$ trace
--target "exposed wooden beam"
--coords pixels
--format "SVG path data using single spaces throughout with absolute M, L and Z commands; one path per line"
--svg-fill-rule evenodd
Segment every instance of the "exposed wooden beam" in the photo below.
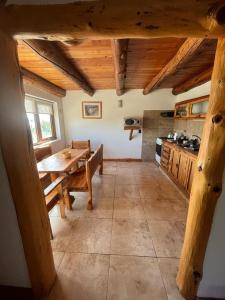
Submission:
M 86 93 L 91 96 L 93 96 L 94 92 L 93 88 L 90 85 L 86 79 L 77 69 L 74 65 L 66 56 L 57 44 L 56 42 L 52 42 L 40 40 L 24 40 L 24 43 L 29 46 L 32 50 L 50 63 L 68 77 L 74 82 Z
M 21 68 L 21 72 L 23 79 L 24 82 L 30 84 L 31 84 L 44 89 L 45 90 L 59 97 L 63 97 L 66 95 L 66 91 L 60 87 L 50 82 L 36 74 L 22 67 Z
M 224 1 L 210 0 L 199 1 L 193 0 L 180 1 L 176 0 L 122 0 L 101 0 L 97 1 L 78 1 L 73 3 L 49 5 L 10 5 L 5 7 L 0 10 L 0 28 L 16 37 L 18 39 L 40 39 L 59 40 L 63 41 L 77 39 L 106 39 L 129 38 L 170 37 L 212 37 L 216 38 L 225 35 L 225 16 L 224 18 L 225 5 Z
M 120 96 L 124 93 L 125 89 L 126 70 L 127 64 L 127 53 L 129 40 L 127 39 L 115 39 L 111 41 L 114 64 L 115 73 L 116 91 L 117 95 Z
M 145 95 L 158 88 L 159 88 L 163 81 L 164 81 L 170 76 L 174 74 L 178 71 L 178 69 L 185 65 L 185 63 L 189 61 L 204 42 L 204 39 L 192 38 L 188 38 L 179 49 L 175 56 L 166 64 L 163 68 L 146 86 L 143 91 L 144 96 Z
M 176 95 L 186 92 L 191 89 L 195 87 L 199 86 L 209 81 L 211 78 L 213 66 L 211 66 L 205 69 L 201 72 L 194 75 L 187 80 L 185 81 L 173 88 L 172 92 L 175 96 Z
M 36 162 L 34 156 L 32 139 L 26 115 L 24 104 L 24 93 L 17 56 L 16 42 L 12 38 L 7 36 L 0 31 L 0 57 L 1 61 L 0 76 L 1 79 L 0 84 L 0 145 L 11 193 L 15 207 L 19 227 L 32 287 L 36 299 L 41 299 L 48 294 L 55 281 L 56 277 L 49 234 L 49 224 L 45 201 L 36 166 Z M 6 197 L 3 201 L 10 201 Z M 15 248 L 15 256 L 18 250 Z
M 209 237 L 213 220 L 215 208 L 219 197 L 222 191 L 222 183 L 225 164 L 225 100 L 225 37 L 218 40 L 214 67 L 213 70 L 208 112 L 204 127 L 199 155 L 197 161 L 197 168 L 194 175 L 193 184 L 191 191 L 185 236 L 180 263 L 177 279 L 177 283 L 180 290 L 185 299 L 194 300 L 196 297 L 198 287 L 203 275 L 203 264 Z

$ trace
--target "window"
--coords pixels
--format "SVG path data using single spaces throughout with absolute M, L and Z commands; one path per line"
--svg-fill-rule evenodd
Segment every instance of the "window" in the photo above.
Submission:
M 54 116 L 53 103 L 40 99 L 28 96 L 26 96 L 25 99 L 25 107 L 31 131 L 33 142 L 34 144 L 38 144 L 46 141 L 55 139 L 56 137 L 55 129 Z

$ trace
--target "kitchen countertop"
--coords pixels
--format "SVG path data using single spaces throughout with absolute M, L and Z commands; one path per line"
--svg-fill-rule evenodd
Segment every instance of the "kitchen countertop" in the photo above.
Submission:
M 199 152 L 200 151 L 196 151 L 186 148 L 185 148 L 179 145 L 175 142 L 170 140 L 165 140 L 164 143 L 166 143 L 170 145 L 172 145 L 178 148 L 178 149 L 193 155 L 193 156 L 197 157 Z

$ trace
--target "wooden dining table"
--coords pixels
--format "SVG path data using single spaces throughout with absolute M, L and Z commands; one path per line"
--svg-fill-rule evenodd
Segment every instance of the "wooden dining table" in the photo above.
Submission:
M 39 173 L 49 173 L 52 175 L 56 175 L 60 173 L 68 173 L 73 166 L 78 162 L 80 158 L 84 157 L 89 151 L 89 149 L 74 149 L 66 148 L 48 157 L 37 163 L 37 168 Z M 70 158 L 65 158 L 63 154 L 64 151 L 68 151 L 72 154 Z

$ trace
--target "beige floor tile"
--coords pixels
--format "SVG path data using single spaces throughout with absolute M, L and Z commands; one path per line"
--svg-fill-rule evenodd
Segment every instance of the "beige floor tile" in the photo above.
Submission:
M 130 176 L 134 175 L 133 173 L 133 169 L 131 168 L 126 167 L 128 168 L 123 167 L 125 168 L 118 168 L 117 166 L 117 170 L 116 175 L 125 176 Z
M 70 214 L 71 216 L 78 217 L 99 218 L 107 218 L 111 219 L 113 215 L 113 206 L 114 198 L 112 197 L 106 197 L 102 198 L 94 196 L 93 199 L 93 210 L 87 210 L 86 206 L 88 197 L 87 195 L 87 199 L 77 197 L 74 202 L 72 208 L 74 209 L 71 211 L 67 211 L 67 215 Z
M 176 282 L 176 276 L 178 271 L 179 261 L 178 259 L 170 258 L 162 258 L 158 259 L 160 269 L 164 283 L 167 293 L 168 300 L 184 300 L 184 299 L 180 294 L 177 287 Z
M 115 176 L 113 175 L 97 175 L 99 174 L 95 175 L 92 179 L 93 186 L 98 185 L 105 184 L 109 184 L 114 185 L 115 183 Z
M 151 187 L 152 188 L 157 188 L 157 184 L 155 176 L 148 176 L 136 175 L 134 176 L 135 184 L 142 185 L 147 185 Z
M 110 245 L 112 229 L 112 219 L 103 219 L 85 218 L 81 218 L 75 222 L 72 237 L 66 251 L 70 252 L 93 253 L 108 254 L 110 253 Z
M 134 220 L 128 219 L 113 219 L 112 237 L 111 242 L 111 254 L 127 255 L 148 256 L 155 257 L 155 253 L 150 233 L 148 225 L 145 220 L 133 219 Z
M 114 185 L 107 183 L 102 183 L 104 184 L 97 185 L 93 185 L 93 195 L 96 197 L 114 197 L 114 193 L 115 189 Z
M 117 167 L 118 162 L 116 161 L 105 161 L 103 162 L 104 166 L 105 167 Z
M 185 207 L 185 203 L 183 200 L 179 200 L 170 198 L 166 198 L 165 194 L 163 197 L 159 197 L 159 196 L 146 199 L 143 199 L 142 202 L 143 203 L 145 212 L 147 216 L 150 220 L 169 220 L 176 221 L 174 220 L 186 221 L 187 212 L 187 208 Z
M 58 279 L 49 296 L 46 300 L 105 300 L 107 292 L 107 284 L 109 264 L 109 256 L 105 255 L 85 254 L 66 253 L 60 266 L 58 273 Z
M 124 218 L 131 219 L 135 218 L 140 219 L 145 219 L 145 215 L 144 210 L 142 206 L 141 202 L 139 198 L 115 198 L 114 201 L 114 211 L 113 218 Z
M 138 198 L 140 197 L 139 188 L 137 185 L 122 185 L 120 184 L 115 186 L 115 197 L 130 198 Z
M 125 185 L 130 184 L 128 185 L 133 184 L 137 184 L 137 181 L 136 181 L 134 176 L 132 175 L 116 175 L 115 177 L 115 181 L 116 185 L 122 185 L 120 184 L 124 185 L 125 183 Z
M 72 221 L 67 218 L 63 219 L 59 217 L 51 217 L 50 220 L 52 228 L 54 238 L 55 239 L 51 240 L 51 243 L 53 251 L 65 251 L 69 243 L 72 236 L 73 228 L 73 221 Z
M 66 252 L 63 252 L 53 251 L 53 254 L 54 262 L 56 270 L 58 269 L 62 261 L 63 257 L 65 253 Z
M 159 194 L 158 190 L 158 186 L 156 184 L 152 185 L 145 184 L 147 185 L 139 185 L 139 189 L 140 197 L 143 198 L 149 198 L 149 197 L 153 198 L 157 198 Z
M 109 282 L 108 285 L 108 293 L 107 300 L 167 300 L 167 298 L 164 286 L 162 280 L 158 264 L 157 259 L 144 257 L 122 256 L 111 256 L 110 259 Z
M 150 221 L 149 224 L 152 235 L 153 242 L 155 249 L 157 257 L 174 257 L 178 258 L 180 257 L 183 241 L 184 234 L 180 234 L 182 233 L 182 229 L 184 226 L 182 222 L 162 221 Z M 182 227 L 178 231 L 177 227 Z
M 112 219 L 113 213 L 113 206 L 114 198 L 111 197 L 99 198 L 94 197 L 93 202 L 93 210 L 87 210 L 85 205 L 83 216 L 82 214 L 83 217 L 94 218 L 107 218 Z
M 103 169 L 103 174 L 106 175 L 116 175 L 117 169 L 116 167 L 112 166 L 104 166 Z

